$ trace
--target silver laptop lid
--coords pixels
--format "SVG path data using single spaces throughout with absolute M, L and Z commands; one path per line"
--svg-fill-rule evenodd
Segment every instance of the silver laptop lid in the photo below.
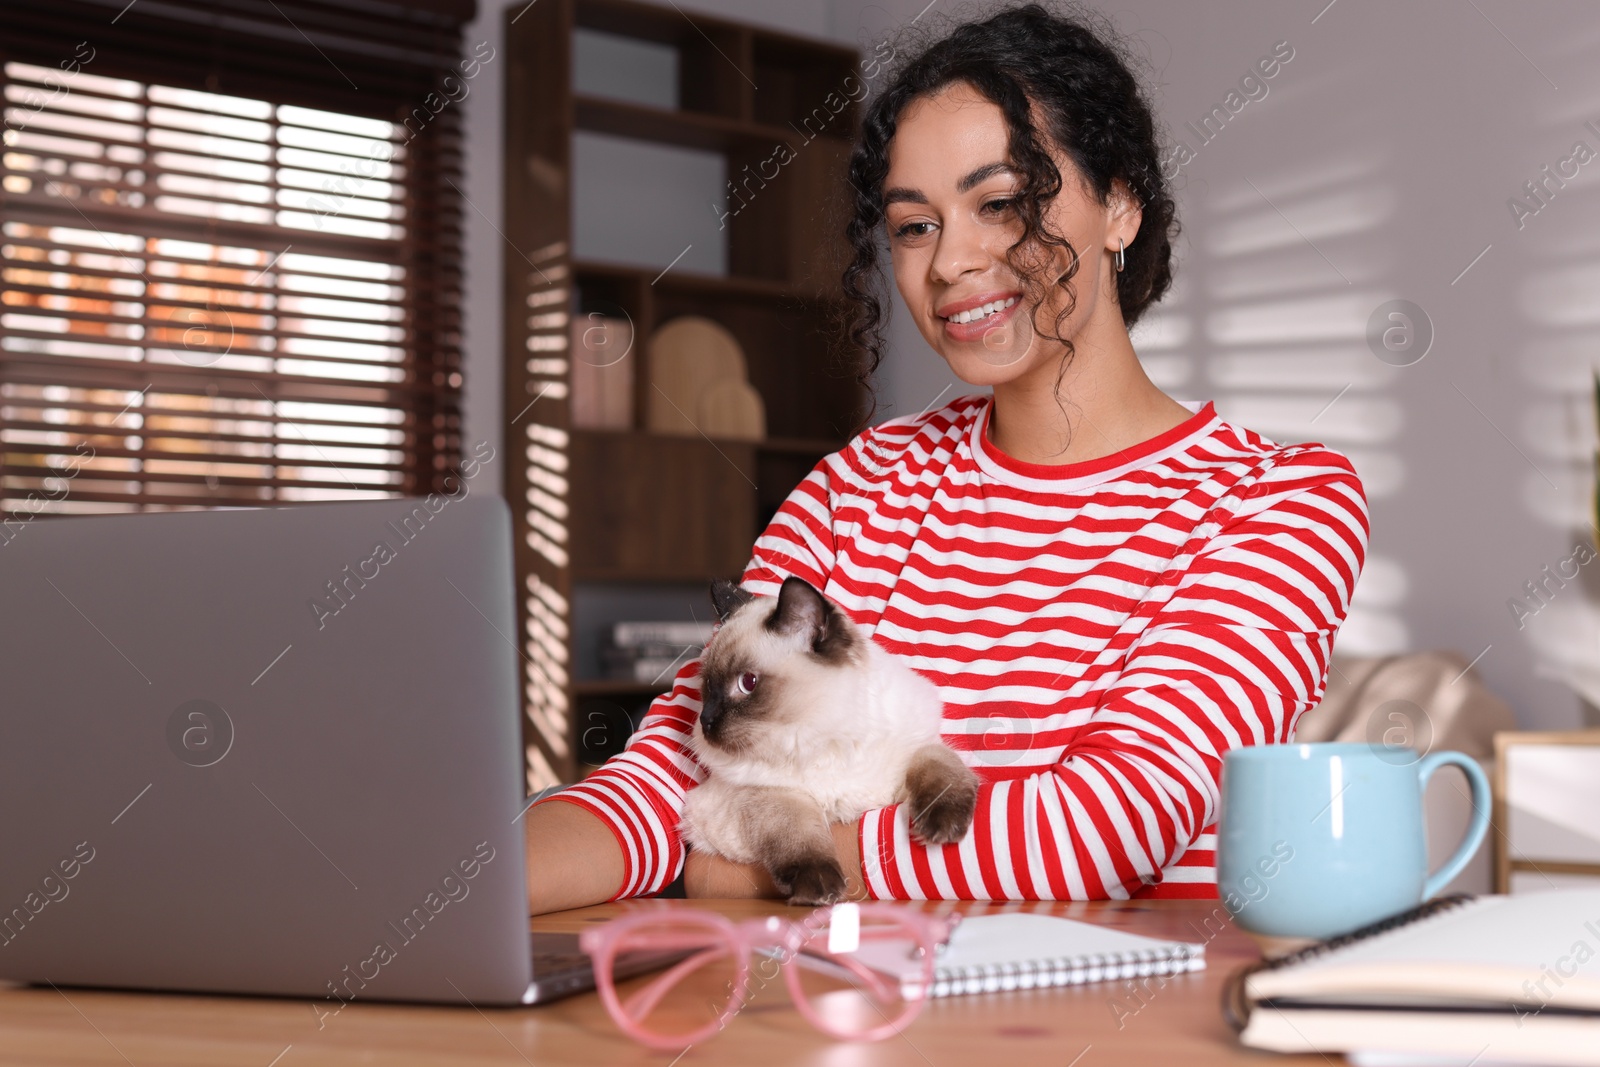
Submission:
M 510 518 L 503 500 L 485 494 L 264 509 L 51 519 L 9 528 L 0 551 L 0 978 L 71 984 L 310 996 L 327 1012 L 352 999 L 517 1003 L 530 983 L 521 809 L 524 802 Z

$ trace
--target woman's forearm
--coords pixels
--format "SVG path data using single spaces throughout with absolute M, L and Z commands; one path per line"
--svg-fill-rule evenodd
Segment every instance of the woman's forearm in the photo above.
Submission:
M 535 805 L 526 815 L 529 912 L 535 914 L 587 906 L 611 900 L 620 890 L 624 874 L 622 852 L 611 830 L 597 816 L 575 804 L 558 801 Z M 762 866 L 737 864 L 708 853 L 691 851 L 686 858 L 685 894 L 694 898 L 774 898 L 780 896 Z M 864 896 L 855 823 L 832 826 L 837 855 L 846 876 L 846 896 L 855 900 Z
M 685 858 L 684 891 L 686 897 L 722 899 L 775 898 L 779 895 L 770 877 L 761 865 L 736 863 L 714 854 L 702 851 L 690 850 Z
M 574 803 L 557 801 L 537 804 L 523 817 L 526 826 L 529 910 L 532 915 L 607 902 L 618 894 L 624 877 L 623 855 L 614 834 L 596 815 Z

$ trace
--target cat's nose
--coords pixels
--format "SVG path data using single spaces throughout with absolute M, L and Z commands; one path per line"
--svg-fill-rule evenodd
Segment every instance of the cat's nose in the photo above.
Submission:
M 716 730 L 718 725 L 724 716 L 725 708 L 724 702 L 718 699 L 713 695 L 708 694 L 703 700 L 699 719 L 703 734 L 709 739 L 715 740 Z

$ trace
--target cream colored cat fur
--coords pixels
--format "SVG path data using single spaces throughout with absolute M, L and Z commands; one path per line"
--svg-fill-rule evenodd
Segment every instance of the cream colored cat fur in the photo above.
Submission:
M 822 904 L 842 898 L 847 888 L 835 856 L 830 823 L 853 821 L 866 811 L 898 802 L 910 806 L 912 832 L 926 844 L 960 841 L 970 828 L 979 780 L 940 739 L 941 701 L 937 687 L 876 644 L 840 609 L 801 579 L 789 578 L 777 597 L 756 597 L 726 581 L 714 584 L 712 594 L 722 625 L 708 645 L 701 666 L 703 706 L 692 735 L 692 749 L 710 776 L 687 794 L 682 830 L 693 848 L 713 852 L 737 862 L 762 864 L 792 904 Z

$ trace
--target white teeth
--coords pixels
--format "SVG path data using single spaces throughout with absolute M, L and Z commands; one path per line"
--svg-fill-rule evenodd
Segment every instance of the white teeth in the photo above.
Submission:
M 949 321 L 959 324 L 963 324 L 975 321 L 1011 307 L 1017 302 L 1017 297 L 1013 296 L 1003 301 L 990 302 L 982 306 L 957 313 L 949 317 Z

